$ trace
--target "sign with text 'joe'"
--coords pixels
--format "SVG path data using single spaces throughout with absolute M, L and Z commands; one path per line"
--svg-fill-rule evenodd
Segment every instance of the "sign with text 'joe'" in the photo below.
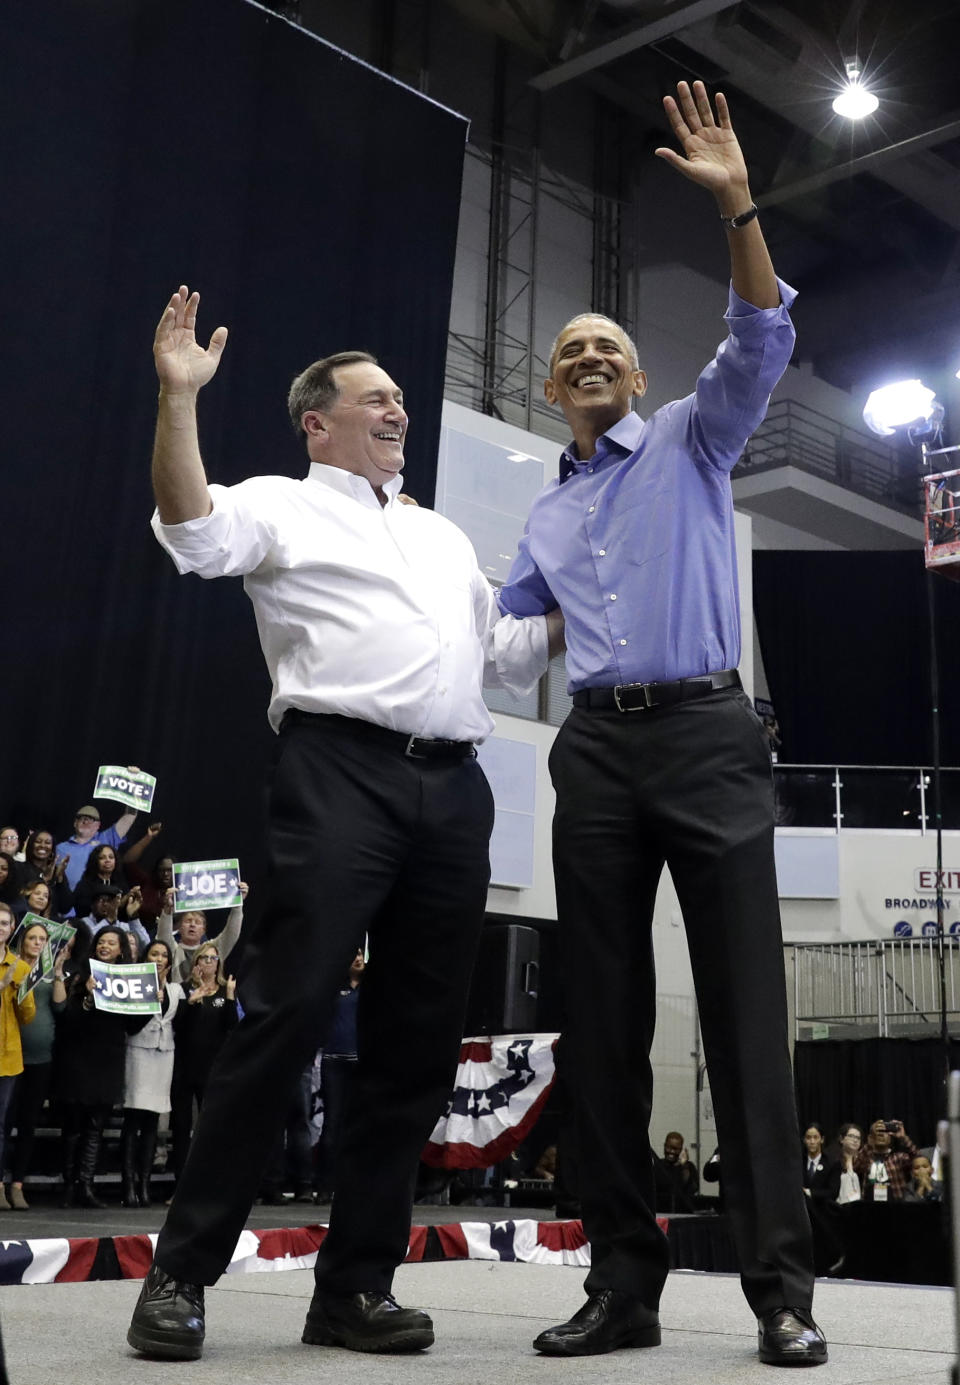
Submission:
M 242 902 L 239 865 L 236 858 L 174 864 L 175 912 L 181 913 L 212 908 L 234 907 Z
M 115 765 L 99 766 L 97 779 L 93 792 L 93 799 L 107 799 L 119 802 L 136 811 L 149 811 L 152 806 L 156 783 L 155 777 L 143 771 Z
M 91 959 L 90 970 L 95 983 L 93 993 L 94 1005 L 99 1010 L 127 1015 L 160 1013 L 161 1005 L 158 994 L 158 981 L 155 963 L 138 963 L 130 965 L 111 965 Z

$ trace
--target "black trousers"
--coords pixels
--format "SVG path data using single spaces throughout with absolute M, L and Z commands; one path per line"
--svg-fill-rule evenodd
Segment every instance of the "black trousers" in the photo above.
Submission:
M 271 790 L 268 836 L 268 906 L 250 938 L 238 987 L 245 1014 L 216 1059 L 184 1170 L 157 1246 L 157 1263 L 176 1278 L 210 1285 L 227 1266 L 304 1067 L 324 1040 L 336 997 L 366 931 L 370 937 L 370 954 L 358 1005 L 358 1063 L 344 1112 L 341 1172 L 329 1231 L 316 1265 L 317 1284 L 330 1292 L 389 1291 L 395 1267 L 406 1255 L 418 1156 L 448 1098 L 457 1063 L 469 982 L 485 908 L 494 802 L 477 759 L 424 760 L 405 757 L 397 738 L 368 724 L 331 716 L 283 727 Z
M 783 1152 L 800 1148 L 788 1047 L 783 958 L 773 850 L 772 780 L 767 738 L 744 693 L 724 689 L 697 701 L 635 713 L 573 709 L 557 736 L 549 762 L 557 794 L 554 853 L 567 1017 L 567 1061 L 576 1101 L 583 1220 L 593 1249 L 587 1291 L 613 1287 L 636 1295 L 655 1308 L 668 1270 L 667 1241 L 657 1227 L 649 1127 L 652 1098 L 651 1044 L 654 1030 L 656 986 L 651 917 L 664 862 L 668 863 L 683 912 L 723 1162 L 724 1187 L 747 1300 L 757 1315 L 782 1306 L 810 1308 L 813 1284 L 810 1227 L 800 1183 L 783 1175 Z

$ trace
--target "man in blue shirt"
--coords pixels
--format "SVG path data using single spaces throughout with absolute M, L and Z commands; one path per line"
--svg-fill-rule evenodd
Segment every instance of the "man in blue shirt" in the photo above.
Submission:
M 83 873 L 90 855 L 95 846 L 103 844 L 118 848 L 126 839 L 137 817 L 136 811 L 128 810 L 112 826 L 102 829 L 99 811 L 94 805 L 84 805 L 77 812 L 74 822 L 74 834 L 56 845 L 56 858 L 67 857 L 65 875 L 71 889 L 75 890 Z
M 630 407 L 647 386 L 633 345 L 616 323 L 591 313 L 574 319 L 561 331 L 552 351 L 546 398 L 561 407 L 573 434 L 555 480 L 537 497 L 500 604 L 518 617 L 560 607 L 566 622 L 567 667 L 574 708 L 558 734 L 550 759 L 557 799 L 554 855 L 566 988 L 565 1041 L 577 1104 L 583 1220 L 593 1249 L 585 1305 L 570 1321 L 541 1333 L 534 1346 L 546 1355 L 582 1355 L 660 1343 L 658 1304 L 669 1263 L 666 1239 L 657 1227 L 649 1131 L 656 985 L 651 942 L 652 912 L 663 864 L 668 863 L 684 915 L 725 1172 L 725 1189 L 746 1297 L 759 1321 L 759 1359 L 771 1364 L 820 1364 L 827 1347 L 811 1315 L 813 1279 L 809 1222 L 799 1181 L 782 1176 L 783 1151 L 800 1147 L 788 1050 L 781 935 L 773 849 L 773 805 L 769 743 L 739 681 L 740 628 L 730 471 L 766 410 L 769 395 L 790 359 L 795 334 L 786 311 L 795 294 L 774 275 L 749 191 L 746 167 L 721 94 L 713 112 L 702 82 L 663 102 L 684 154 L 658 148 L 657 154 L 715 196 L 728 239 L 732 275 L 727 337 L 689 395 L 641 420 Z

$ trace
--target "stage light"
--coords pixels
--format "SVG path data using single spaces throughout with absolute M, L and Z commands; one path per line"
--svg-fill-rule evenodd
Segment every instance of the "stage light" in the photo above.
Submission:
M 873 391 L 869 396 L 863 410 L 863 418 L 870 430 L 881 436 L 892 436 L 897 428 L 912 424 L 929 423 L 937 411 L 934 392 L 922 384 L 918 378 L 889 384 Z
M 833 100 L 832 107 L 835 113 L 847 119 L 858 120 L 874 113 L 879 105 L 878 97 L 862 85 L 860 63 L 856 60 L 850 60 L 845 63 L 847 81 L 841 93 Z

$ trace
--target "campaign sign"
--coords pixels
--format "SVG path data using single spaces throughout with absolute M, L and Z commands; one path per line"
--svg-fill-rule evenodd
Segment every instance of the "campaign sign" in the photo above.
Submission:
M 131 965 L 111 965 L 91 959 L 90 966 L 95 985 L 93 995 L 95 1007 L 109 1013 L 126 1014 L 158 1014 L 161 1010 L 158 989 L 157 969 L 155 963 L 138 963 Z
M 175 914 L 212 908 L 234 907 L 242 902 L 239 866 L 236 858 L 174 864 L 173 868 L 175 891 Z
M 155 777 L 143 771 L 134 771 L 127 767 L 111 765 L 99 766 L 97 779 L 92 795 L 94 799 L 106 799 L 119 802 L 134 810 L 147 812 L 151 809 L 156 785 Z
M 9 942 L 10 947 L 18 947 L 20 939 L 33 924 L 41 924 L 47 932 L 51 955 L 53 961 L 75 935 L 77 930 L 74 926 L 68 923 L 54 921 L 28 911 L 23 917 Z
M 25 998 L 39 983 L 52 975 L 54 968 L 54 963 L 49 938 L 35 963 L 26 977 L 22 981 L 18 991 L 18 1003 L 22 1003 Z

